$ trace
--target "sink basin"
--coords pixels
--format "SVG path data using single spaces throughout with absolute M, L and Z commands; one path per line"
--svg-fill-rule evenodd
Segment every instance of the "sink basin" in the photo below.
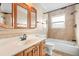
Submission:
M 26 44 L 26 41 L 19 41 L 15 43 L 18 45 L 22 45 Z
M 26 40 L 21 41 L 20 36 L 19 36 L 16 42 L 17 45 L 24 45 L 33 41 L 35 37 L 29 36 L 28 35 Z
M 22 36 L 12 37 L 12 39 L 10 38 L 12 42 L 11 43 L 15 44 L 17 46 L 22 45 L 29 44 L 35 41 L 36 37 L 37 36 L 31 35 L 27 35 L 27 36 L 26 40 L 21 41 L 20 37 Z

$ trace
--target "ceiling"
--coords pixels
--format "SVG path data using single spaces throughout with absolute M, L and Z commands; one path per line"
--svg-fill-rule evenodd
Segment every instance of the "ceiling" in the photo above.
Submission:
M 60 8 L 74 4 L 75 3 L 35 3 L 35 5 L 37 5 L 43 10 L 45 11 L 43 12 L 47 12 L 55 10 Z
M 75 3 L 32 3 L 35 5 L 39 7 L 44 13 L 50 11 L 58 9 L 66 6 L 74 4 Z M 4 12 L 11 13 L 12 12 L 12 8 L 11 3 L 2 3 L 0 8 L 0 12 Z

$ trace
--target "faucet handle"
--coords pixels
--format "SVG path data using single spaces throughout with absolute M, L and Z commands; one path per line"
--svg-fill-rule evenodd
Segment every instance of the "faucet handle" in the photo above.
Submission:
M 26 38 L 28 36 L 25 34 L 23 34 L 23 38 Z
M 23 40 L 23 37 L 20 37 L 21 41 Z
M 27 37 L 26 34 L 22 34 L 24 35 L 21 37 L 20 36 L 21 41 L 26 40 Z

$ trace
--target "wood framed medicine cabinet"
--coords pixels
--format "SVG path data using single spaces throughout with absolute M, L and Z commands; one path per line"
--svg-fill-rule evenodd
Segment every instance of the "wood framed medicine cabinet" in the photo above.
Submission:
M 28 29 L 32 29 L 37 27 L 37 23 L 36 23 L 37 22 L 37 10 L 34 7 L 27 5 L 26 3 L 14 3 L 12 4 L 12 12 L 14 13 L 12 15 L 13 16 L 13 27 L 14 29 L 25 29 L 28 28 Z M 20 21 L 20 23 L 23 22 L 22 24 L 20 24 L 21 26 L 18 26 L 18 21 Z M 22 12 L 24 12 L 24 16 L 23 16 L 23 13 Z M 23 24 L 23 23 L 26 23 L 26 24 Z M 19 11 L 21 11 L 21 13 Z M 25 19 L 24 17 L 26 17 Z M 22 25 L 24 25 L 22 26 Z M 20 9 L 20 10 L 19 10 Z

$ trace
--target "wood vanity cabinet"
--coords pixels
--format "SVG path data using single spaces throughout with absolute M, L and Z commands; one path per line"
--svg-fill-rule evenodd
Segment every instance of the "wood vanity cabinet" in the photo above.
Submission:
M 45 48 L 45 42 L 43 41 L 39 43 L 34 45 L 31 47 L 25 50 L 24 51 L 17 54 L 15 55 L 18 56 L 45 56 L 45 50 L 44 52 Z
M 33 46 L 29 48 L 24 51 L 24 56 L 33 56 L 33 52 L 34 46 Z
M 24 56 L 39 56 L 39 46 L 32 46 L 34 47 L 30 47 L 28 50 L 24 51 Z
M 21 53 L 16 54 L 16 56 L 23 56 L 23 52 L 19 52 Z
M 35 47 L 33 50 L 33 56 L 39 56 L 39 46 L 40 45 L 36 46 Z
M 40 49 L 38 50 L 40 51 L 39 56 L 45 56 L 45 41 L 42 41 L 39 46 Z

